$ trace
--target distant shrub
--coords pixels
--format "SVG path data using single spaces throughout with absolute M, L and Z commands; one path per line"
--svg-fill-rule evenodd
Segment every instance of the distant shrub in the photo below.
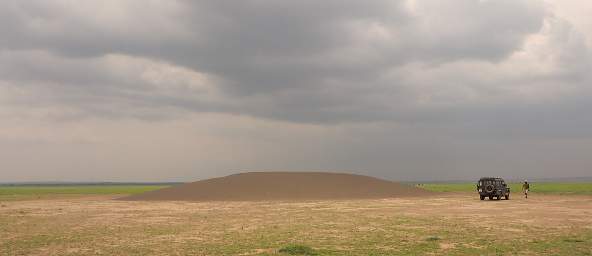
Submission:
M 279 252 L 282 253 L 293 255 L 317 255 L 317 253 L 310 247 L 302 245 L 290 245 L 280 249 Z

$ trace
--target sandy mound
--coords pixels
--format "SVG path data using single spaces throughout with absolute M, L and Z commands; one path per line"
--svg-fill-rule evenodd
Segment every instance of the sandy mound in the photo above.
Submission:
M 330 173 L 306 172 L 249 172 L 194 182 L 122 198 L 122 200 L 167 200 L 190 201 L 247 201 L 270 200 L 308 200 L 331 199 L 352 199 L 385 198 L 419 196 L 426 196 L 434 193 L 418 188 L 398 183 L 361 175 Z

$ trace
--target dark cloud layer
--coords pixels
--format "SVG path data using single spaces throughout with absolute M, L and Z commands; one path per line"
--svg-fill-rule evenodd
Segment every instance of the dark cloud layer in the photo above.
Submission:
M 239 112 L 245 114 L 298 121 L 322 121 L 359 120 L 392 118 L 390 113 L 373 113 L 377 111 L 390 112 L 399 105 L 391 102 L 373 102 L 368 98 L 375 94 L 390 93 L 399 102 L 415 95 L 406 95 L 397 78 L 381 79 L 388 71 L 411 62 L 439 63 L 469 59 L 488 61 L 499 61 L 520 48 L 527 36 L 540 30 L 543 23 L 544 13 L 541 4 L 525 1 L 462 1 L 443 5 L 435 0 L 420 3 L 381 1 L 362 3 L 358 1 L 282 1 L 273 3 L 257 1 L 186 1 L 167 4 L 160 2 L 141 3 L 133 1 L 118 4 L 111 2 L 81 6 L 67 2 L 9 1 L 4 4 L 2 34 L 6 35 L 1 46 L 7 50 L 42 50 L 66 59 L 56 67 L 47 68 L 52 63 L 35 63 L 36 54 L 9 72 L 13 74 L 25 73 L 23 79 L 36 79 L 60 83 L 75 83 L 77 87 L 100 83 L 119 86 L 122 92 L 128 89 L 127 81 L 103 81 L 105 76 L 97 67 L 71 68 L 71 64 L 78 65 L 79 59 L 95 58 L 109 54 L 119 54 L 161 60 L 221 78 L 217 85 L 230 101 L 247 101 L 237 106 L 203 108 L 202 104 L 180 104 L 194 111 L 214 110 Z M 147 98 L 147 104 L 162 104 L 154 99 Z M 115 12 L 118 18 L 112 19 L 111 12 Z
M 381 125 L 389 133 L 367 134 L 355 129 L 348 132 L 352 136 L 365 136 L 366 143 L 354 143 L 360 148 L 378 144 L 376 148 L 334 155 L 344 164 L 335 165 L 318 163 L 319 167 L 347 169 L 355 168 L 385 170 L 390 158 L 383 152 L 398 152 L 406 157 L 408 169 L 435 169 L 438 163 L 419 164 L 421 152 L 444 152 L 450 138 L 460 140 L 459 152 L 467 152 L 496 142 L 528 140 L 533 145 L 536 140 L 590 138 L 592 119 L 588 117 L 592 63 L 587 40 L 592 35 L 580 30 L 559 14 L 549 2 L 526 0 L 374 1 L 132 1 L 3 1 L 0 5 L 0 103 L 7 107 L 1 115 L 36 120 L 39 113 L 52 112 L 44 117 L 57 122 L 96 119 L 107 122 L 128 119 L 158 122 L 182 119 L 193 114 L 214 113 L 302 125 L 336 126 Z M 385 137 L 399 137 L 401 129 L 413 131 L 404 149 Z M 458 156 L 444 155 L 442 160 L 458 164 Z M 337 140 L 331 143 L 330 150 L 338 150 L 345 145 Z M 425 138 L 439 137 L 434 150 Z M 348 161 L 351 155 L 365 156 L 354 162 Z M 303 167 L 296 164 L 285 164 L 294 168 Z

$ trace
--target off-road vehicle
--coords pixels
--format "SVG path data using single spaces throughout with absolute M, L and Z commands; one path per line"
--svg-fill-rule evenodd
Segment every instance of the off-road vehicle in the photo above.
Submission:
M 506 183 L 502 178 L 495 177 L 483 177 L 478 181 L 477 186 L 477 190 L 480 196 L 480 200 L 484 200 L 486 196 L 491 200 L 495 199 L 500 200 L 502 196 L 507 200 L 509 200 L 510 193 L 510 189 Z

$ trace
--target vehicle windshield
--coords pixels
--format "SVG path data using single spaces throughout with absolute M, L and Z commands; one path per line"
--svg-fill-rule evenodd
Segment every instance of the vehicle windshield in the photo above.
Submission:
M 491 180 L 485 180 L 478 182 L 482 185 L 487 185 L 492 184 L 493 181 Z

